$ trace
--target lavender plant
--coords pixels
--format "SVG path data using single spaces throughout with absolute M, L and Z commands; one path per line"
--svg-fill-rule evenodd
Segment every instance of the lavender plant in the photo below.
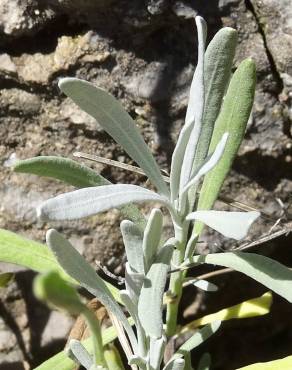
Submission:
M 258 254 L 241 252 L 212 253 L 199 256 L 196 245 L 204 224 L 229 238 L 239 240 L 245 237 L 252 223 L 260 216 L 259 212 L 230 212 L 211 210 L 242 140 L 253 103 L 256 76 L 255 65 L 251 59 L 244 60 L 231 77 L 231 69 L 237 42 L 237 31 L 227 27 L 218 32 L 205 50 L 207 28 L 205 21 L 200 17 L 196 17 L 198 36 L 198 61 L 191 87 L 185 123 L 180 133 L 172 158 L 169 187 L 155 160 L 132 119 L 117 100 L 106 92 L 85 81 L 74 78 L 64 78 L 59 81 L 59 88 L 83 110 L 95 118 L 98 122 L 143 170 L 156 189 L 156 192 L 136 185 L 113 184 L 90 169 L 71 160 L 57 157 L 38 157 L 18 162 L 13 169 L 17 172 L 25 172 L 55 178 L 80 188 L 45 201 L 37 210 L 38 217 L 45 221 L 78 219 L 116 208 L 120 209 L 125 218 L 120 225 L 127 258 L 124 289 L 119 291 L 104 281 L 67 240 L 57 230 L 47 231 L 46 240 L 51 252 L 35 244 L 38 255 L 29 255 L 24 247 L 18 256 L 14 250 L 0 249 L 0 259 L 25 265 L 45 273 L 35 280 L 35 293 L 40 298 L 71 313 L 84 315 L 91 330 L 92 340 L 91 345 L 74 340 L 70 342 L 66 355 L 89 370 L 100 369 L 122 369 L 124 365 L 107 346 L 117 334 L 124 350 L 128 363 L 133 369 L 150 370 L 170 370 L 191 369 L 190 352 L 219 329 L 221 321 L 210 321 L 201 329 L 196 332 L 164 362 L 167 344 L 182 332 L 178 329 L 178 310 L 186 277 L 185 266 L 205 263 L 232 268 L 247 275 L 288 300 L 292 302 L 292 272 L 286 267 L 277 262 Z M 107 308 L 115 327 L 102 332 L 99 323 L 77 294 L 74 284 L 80 285 L 96 297 Z M 168 240 L 163 239 L 163 214 L 159 208 L 153 208 L 146 219 L 133 203 L 154 202 L 167 209 L 171 217 L 174 235 Z M 46 362 L 36 369 L 72 369 L 72 361 L 62 354 Z M 210 292 L 218 288 L 209 282 L 194 280 L 195 286 Z M 201 360 L 200 369 L 207 369 L 208 356 Z M 11 235 L 6 233 L 1 237 L 8 246 Z M 130 317 L 126 316 L 121 306 L 125 307 Z M 14 235 L 14 244 L 19 246 L 19 242 Z

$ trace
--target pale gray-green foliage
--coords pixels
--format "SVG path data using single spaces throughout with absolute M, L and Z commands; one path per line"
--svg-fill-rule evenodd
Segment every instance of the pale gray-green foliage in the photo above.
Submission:
M 38 209 L 39 216 L 45 220 L 71 220 L 89 216 L 132 203 L 153 202 L 167 208 L 172 218 L 174 237 L 165 242 L 162 237 L 163 225 L 163 213 L 155 207 L 151 212 L 144 229 L 133 221 L 122 220 L 121 229 L 127 257 L 125 280 L 125 289 L 120 292 L 121 299 L 134 321 L 136 329 L 135 335 L 124 314 L 103 282 L 70 244 L 55 231 L 48 233 L 48 243 L 60 264 L 68 274 L 99 299 L 123 324 L 130 342 L 132 353 L 128 358 L 129 364 L 135 365 L 144 370 L 160 370 L 167 339 L 163 319 L 163 300 L 168 274 L 174 261 L 173 250 L 177 259 L 179 249 L 184 259 L 178 261 L 182 267 L 188 263 L 211 263 L 233 268 L 251 277 L 291 301 L 291 272 L 285 267 L 262 256 L 241 253 L 210 254 L 206 256 L 194 255 L 198 235 L 194 235 L 188 240 L 190 221 L 195 220 L 201 221 L 224 235 L 238 240 L 246 236 L 251 223 L 259 216 L 259 212 L 232 212 L 201 210 L 192 209 L 195 195 L 190 190 L 197 189 L 203 177 L 217 167 L 224 156 L 227 141 L 232 142 L 230 136 L 236 129 L 230 127 L 230 132 L 223 131 L 210 152 L 209 147 L 214 127 L 230 78 L 237 37 L 236 31 L 228 28 L 219 31 L 208 47 L 205 55 L 206 31 L 206 22 L 200 17 L 196 17 L 198 33 L 198 62 L 192 83 L 185 122 L 172 157 L 170 180 L 170 190 L 161 175 L 159 168 L 132 119 L 111 95 L 87 82 L 72 78 L 62 79 L 59 84 L 61 90 L 84 110 L 95 118 L 98 122 L 124 149 L 141 167 L 157 189 L 159 193 L 134 185 L 105 185 L 90 187 L 59 195 L 43 203 Z M 180 370 L 189 368 L 187 353 L 203 342 L 220 328 L 220 323 L 215 322 L 202 328 L 184 343 L 165 366 L 165 370 Z M 252 93 L 247 94 L 239 88 L 239 94 L 244 95 L 243 102 L 245 117 L 250 113 Z M 192 282 L 201 289 L 208 291 L 216 290 L 216 286 L 201 280 Z M 83 349 L 75 343 L 81 357 L 90 363 Z M 239 111 L 232 111 L 232 118 L 241 113 L 241 107 L 235 107 Z M 247 121 L 239 120 L 243 131 Z M 230 160 L 225 168 L 230 168 Z

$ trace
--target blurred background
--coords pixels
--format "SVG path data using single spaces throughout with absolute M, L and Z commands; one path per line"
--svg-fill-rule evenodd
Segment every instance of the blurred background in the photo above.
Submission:
M 246 57 L 252 57 L 257 63 L 257 88 L 253 111 L 249 121 L 246 136 L 229 177 L 225 183 L 223 194 L 266 211 L 275 220 L 282 216 L 287 221 L 291 220 L 292 166 L 292 128 L 292 11 L 291 0 L 196 0 L 190 1 L 156 0 L 0 0 L 0 156 L 1 160 L 0 183 L 0 227 L 43 242 L 46 229 L 53 226 L 61 230 L 90 262 L 101 261 L 115 274 L 123 273 L 123 248 L 119 229 L 120 215 L 116 210 L 83 221 L 49 225 L 36 220 L 34 209 L 41 201 L 71 188 L 51 180 L 13 173 L 9 167 L 17 160 L 42 155 L 56 155 L 73 158 L 74 151 L 81 151 L 132 164 L 128 157 L 92 119 L 80 110 L 58 90 L 57 84 L 59 77 L 74 76 L 88 80 L 105 89 L 118 98 L 137 123 L 162 168 L 168 170 L 174 144 L 184 120 L 190 84 L 196 63 L 196 34 L 194 18 L 198 13 L 208 22 L 208 41 L 223 25 L 238 29 L 239 39 L 234 68 Z M 32 369 L 64 346 L 73 319 L 56 311 L 50 311 L 31 295 L 31 283 L 35 273 L 14 266 L 15 275 L 14 282 L 4 289 L 0 289 L 0 369 Z M 292 334 L 292 307 L 285 301 L 276 296 L 271 314 L 266 317 L 224 323 L 222 330 L 195 353 L 195 362 L 206 349 L 212 354 L 214 369 L 230 370 L 254 362 L 271 360 L 291 354 Z M 264 292 L 263 287 L 248 279 L 234 273 L 214 280 L 222 289 L 207 296 L 191 288 L 182 306 L 182 321 L 203 315 L 257 296 Z M 261 252 L 291 266 L 292 262 L 291 236 L 284 236 L 261 246 Z M 114 182 L 127 182 L 145 184 L 145 178 L 103 165 L 86 163 Z M 215 233 L 206 233 L 204 238 L 208 249 L 229 248 Z M 250 238 L 258 238 L 274 224 L 263 219 L 253 227 Z M 0 271 L 11 271 L 11 266 L 0 264 Z M 218 201 L 217 209 L 226 207 Z

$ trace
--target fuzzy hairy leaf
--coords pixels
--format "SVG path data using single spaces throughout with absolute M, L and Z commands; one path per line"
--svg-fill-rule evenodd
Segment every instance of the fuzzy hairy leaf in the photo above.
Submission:
M 90 168 L 70 159 L 54 156 L 40 156 L 36 157 L 17 161 L 13 168 L 15 172 L 32 174 L 56 179 L 73 186 L 80 188 L 93 186 L 106 185 L 110 184 L 110 182 L 102 176 L 97 173 Z
M 223 98 L 230 80 L 231 70 L 237 43 L 237 31 L 229 27 L 224 27 L 217 32 L 209 44 L 205 54 L 204 73 L 205 95 L 205 108 L 200 138 L 197 148 L 195 161 L 193 167 L 194 172 L 202 163 L 207 155 L 210 142 L 215 122 L 220 110 Z
M 90 369 L 90 368 L 93 364 L 93 360 L 89 353 L 88 352 L 81 343 L 80 341 L 73 339 L 71 339 L 69 345 L 69 349 L 78 362 L 86 369 Z
M 123 220 L 120 226 L 123 238 L 123 240 L 126 252 L 127 259 L 132 270 L 136 271 L 135 272 L 144 274 L 144 269 L 143 246 L 142 248 L 143 240 L 143 234 L 139 228 L 132 222 L 127 220 Z
M 219 115 L 216 121 L 209 149 L 209 153 L 213 152 L 224 133 L 228 132 L 229 134 L 224 153 L 219 163 L 206 176 L 200 191 L 200 195 L 198 205 L 199 210 L 210 210 L 218 196 L 223 183 L 229 171 L 242 141 L 250 114 L 254 98 L 256 78 L 256 70 L 255 63 L 250 59 L 246 59 L 239 65 L 232 78 L 229 86 Z M 194 232 L 198 233 L 202 231 L 202 224 L 196 224 Z
M 190 338 L 178 349 L 177 354 L 184 355 L 184 353 L 187 353 L 198 346 L 204 342 L 211 336 L 215 333 L 217 332 L 221 325 L 221 321 L 215 321 L 210 324 L 206 325 L 201 329 L 199 330 Z
M 181 358 L 176 358 L 172 360 L 162 369 L 165 370 L 183 370 L 185 366 L 185 360 Z
M 159 202 L 167 206 L 170 206 L 167 199 L 147 189 L 134 185 L 116 184 L 118 185 L 110 185 L 86 188 L 59 195 L 42 203 L 37 210 L 38 216 L 43 220 L 72 220 L 94 215 L 112 208 L 116 208 L 129 203 L 136 202 L 154 201 Z
M 119 102 L 111 95 L 105 91 L 96 87 L 92 84 L 75 78 L 64 78 L 59 81 L 59 88 L 79 106 L 82 110 L 94 117 L 97 121 L 113 138 L 116 142 L 120 144 L 135 162 L 137 162 L 161 194 L 168 195 L 169 191 L 163 179 L 159 168 L 147 145 L 145 143 L 135 123 Z
M 225 236 L 231 238 L 238 240 L 245 238 L 247 234 L 250 227 L 255 220 L 260 216 L 260 212 L 255 211 L 247 212 L 238 212 L 216 211 L 210 210 L 212 211 L 197 211 L 189 214 L 186 219 L 189 220 L 198 220 L 202 222 Z
M 181 131 L 175 148 L 172 156 L 170 177 L 171 197 L 172 203 L 178 196 L 180 185 L 181 171 L 187 146 L 195 124 L 195 112 L 202 108 L 202 96 L 197 96 L 203 92 L 198 89 L 203 85 L 202 70 L 204 62 L 203 57 L 205 47 L 206 31 L 206 26 L 201 17 L 197 17 L 196 22 L 198 30 L 198 45 L 200 60 L 198 56 L 198 61 L 191 85 L 185 123 Z
M 99 299 L 106 307 L 110 311 L 122 322 L 130 338 L 132 344 L 136 342 L 134 334 L 126 318 L 111 292 L 110 291 L 103 280 L 99 277 L 95 271 L 85 260 L 73 246 L 59 233 L 55 230 L 52 229 L 47 232 L 47 243 L 53 252 L 59 263 L 67 273 L 70 276 L 74 279 L 79 282 L 79 284 Z
M 180 174 L 180 183 L 179 188 L 181 192 L 190 179 L 197 146 L 201 130 L 204 111 L 205 101 L 204 71 L 204 58 L 207 27 L 203 18 L 196 16 L 196 22 L 198 33 L 198 62 L 191 87 L 190 94 L 190 98 L 186 115 L 186 125 L 190 121 L 195 121 L 188 142 L 186 146 L 183 160 Z
M 40 156 L 32 158 L 18 161 L 13 167 L 14 171 L 20 173 L 27 173 L 56 179 L 76 187 L 81 188 L 95 186 L 108 185 L 112 183 L 88 167 L 70 159 L 54 156 Z M 144 217 L 135 205 L 130 204 L 120 208 L 123 215 L 136 223 L 136 225 L 142 229 L 145 227 L 145 221 Z
M 162 334 L 163 323 L 162 316 L 163 296 L 171 257 L 172 253 L 172 247 L 166 246 L 160 250 L 155 261 L 150 268 L 146 276 L 141 291 L 138 304 L 138 315 L 141 323 L 145 331 L 146 335 L 156 338 L 160 338 Z
M 231 268 L 248 276 L 260 283 L 281 296 L 291 303 L 292 303 L 292 271 L 287 267 L 276 261 L 264 256 L 252 253 L 238 252 L 228 252 L 226 253 L 220 253 L 196 256 L 191 259 L 192 262 L 197 263 L 204 263 L 217 265 L 225 267 Z
M 155 208 L 151 211 L 144 233 L 143 244 L 143 249 L 145 261 L 145 267 L 146 271 L 148 271 L 153 261 L 158 250 L 163 228 L 163 217 L 162 213 L 159 209 Z

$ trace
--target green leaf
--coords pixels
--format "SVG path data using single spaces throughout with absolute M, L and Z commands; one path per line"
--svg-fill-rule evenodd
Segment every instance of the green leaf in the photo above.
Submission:
M 170 266 L 170 261 L 172 253 L 172 249 L 169 245 L 162 248 L 158 254 L 157 258 L 150 268 L 144 281 L 141 291 L 138 304 L 138 315 L 141 323 L 145 331 L 146 335 L 156 338 L 160 338 L 162 334 L 163 321 L 162 318 L 163 296 L 165 288 L 167 276 Z
M 5 262 L 11 263 L 26 267 L 31 269 L 37 272 L 43 273 L 52 270 L 52 269 L 57 270 L 63 273 L 63 277 L 72 282 L 73 280 L 66 274 L 64 274 L 63 270 L 56 260 L 53 254 L 46 246 L 42 244 L 25 238 L 12 232 L 6 230 L 0 229 L 0 261 Z
M 276 261 L 264 256 L 252 253 L 238 252 L 228 252 L 226 253 L 220 253 L 196 256 L 191 259 L 192 262 L 197 263 L 204 263 L 217 265 L 231 268 L 248 276 L 267 287 L 287 300 L 292 304 L 292 272 L 290 269 Z
M 52 229 L 47 232 L 47 243 L 55 255 L 59 263 L 67 273 L 70 276 L 74 279 L 79 282 L 79 284 L 100 300 L 106 307 L 110 311 L 122 322 L 133 346 L 136 341 L 133 331 L 120 307 L 117 303 L 113 295 L 103 280 L 99 277 L 95 271 L 69 242 L 59 233 L 55 230 Z
M 42 244 L 25 238 L 12 232 L 6 230 L 0 229 L 0 261 L 11 263 L 29 268 L 40 273 L 44 273 L 53 270 L 58 270 L 63 278 L 71 283 L 77 284 L 76 280 L 72 279 L 62 268 L 49 248 Z M 109 283 L 105 283 L 117 301 L 120 301 L 119 290 Z
M 61 351 L 34 369 L 35 370 L 75 370 L 76 366 L 75 362 L 70 359 L 65 351 Z M 111 343 L 115 338 L 116 340 L 117 335 L 116 331 L 114 327 L 109 328 L 102 331 L 102 340 L 104 345 Z M 93 347 L 92 338 L 89 338 L 81 342 L 82 344 L 91 355 L 93 351 Z
M 63 279 L 61 277 L 57 271 L 51 271 L 41 275 L 37 276 L 34 282 L 34 287 L 33 285 L 34 293 L 37 298 L 49 304 L 51 304 L 68 312 L 74 315 L 79 315 L 84 310 L 86 306 L 82 302 L 75 289 L 70 285 Z
M 54 198 L 47 200 L 38 207 L 37 212 L 38 216 L 43 220 L 73 220 L 94 215 L 112 208 L 116 208 L 129 203 L 136 202 L 154 201 L 162 203 L 170 208 L 171 206 L 166 198 L 154 192 L 136 185 L 118 184 L 116 185 L 108 185 L 96 187 L 91 187 L 77 190 L 59 195 Z
M 199 210 L 210 210 L 218 196 L 223 183 L 230 169 L 243 138 L 252 107 L 254 97 L 256 80 L 256 70 L 255 63 L 250 59 L 246 59 L 238 67 L 232 78 L 228 89 L 219 115 L 216 121 L 209 149 L 209 153 L 213 152 L 216 146 L 225 132 L 229 133 L 228 140 L 222 158 L 215 168 L 206 175 L 200 193 L 198 205 Z M 202 224 L 195 225 L 195 232 L 200 233 L 202 229 Z
M 26 173 L 52 178 L 62 181 L 68 184 L 80 188 L 107 185 L 112 184 L 108 180 L 88 167 L 70 159 L 54 156 L 40 156 L 32 158 L 18 161 L 13 168 L 15 172 Z M 144 217 L 135 205 L 129 204 L 120 209 L 123 214 L 135 223 L 139 228 L 144 229 L 145 225 L 145 221 Z
M 246 366 L 236 370 L 291 370 L 292 368 L 292 356 L 289 356 L 284 358 L 268 362 L 262 363 L 257 363 Z
M 54 156 L 40 156 L 32 158 L 17 161 L 13 168 L 15 172 L 32 174 L 56 179 L 68 184 L 79 188 L 92 186 L 107 185 L 111 183 L 109 181 L 88 167 L 70 159 Z
M 160 170 L 148 147 L 145 143 L 135 123 L 119 102 L 114 97 L 103 90 L 94 86 L 93 84 L 74 78 L 64 78 L 59 81 L 59 88 L 79 106 L 84 111 L 94 117 L 97 121 L 112 137 L 116 142 L 120 144 L 135 162 L 137 162 L 161 194 L 165 195 L 169 194 L 168 188 L 162 177 Z

